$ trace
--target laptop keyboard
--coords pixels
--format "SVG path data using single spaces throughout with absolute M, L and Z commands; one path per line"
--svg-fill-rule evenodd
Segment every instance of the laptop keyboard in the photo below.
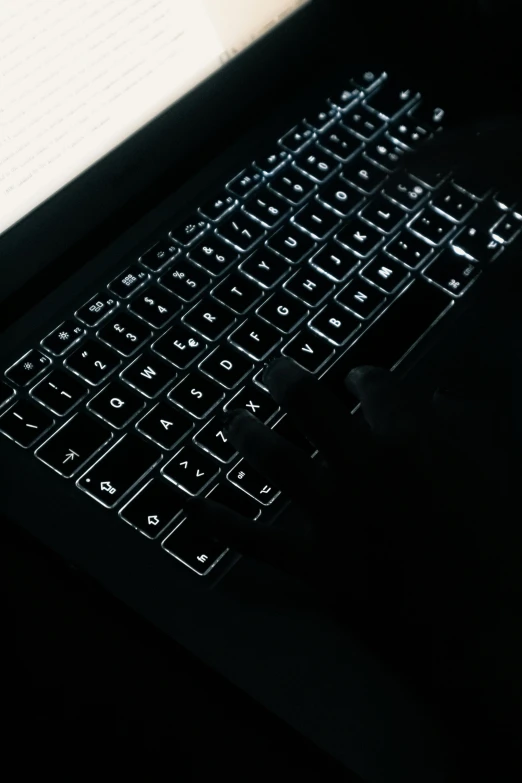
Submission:
M 197 574 L 205 576 L 229 553 L 225 545 L 194 530 L 183 514 L 188 495 L 208 496 L 261 523 L 269 521 L 282 499 L 279 492 L 242 460 L 224 436 L 219 413 L 242 407 L 310 453 L 314 450 L 291 426 L 261 383 L 264 364 L 281 354 L 292 358 L 320 377 L 344 354 L 354 362 L 393 364 L 466 292 L 481 273 L 522 230 L 522 215 L 493 193 L 468 190 L 445 173 L 433 173 L 422 181 L 403 170 L 406 156 L 440 129 L 444 111 L 424 105 L 420 95 L 384 75 L 366 72 L 311 111 L 273 145 L 273 150 L 236 175 L 191 217 L 158 236 L 156 243 L 139 250 L 134 261 L 6 370 L 0 385 L 0 431 L 90 498 L 105 507 Z

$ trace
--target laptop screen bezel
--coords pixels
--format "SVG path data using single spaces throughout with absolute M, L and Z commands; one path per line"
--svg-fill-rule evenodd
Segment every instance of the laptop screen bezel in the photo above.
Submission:
M 263 74 L 268 80 L 277 76 L 273 63 L 294 63 L 300 54 L 313 46 L 321 27 L 329 17 L 329 10 L 332 0 L 313 0 L 304 6 L 141 129 L 0 236 L 0 304 L 29 284 L 32 279 L 60 258 L 65 256 L 103 225 L 109 235 L 111 218 L 124 209 L 126 204 L 151 188 L 157 180 L 171 170 L 173 190 L 183 182 L 176 180 L 176 172 L 182 162 L 195 153 L 206 145 L 208 139 L 221 137 L 229 119 L 223 109 L 227 106 L 240 107 L 243 113 L 251 110 L 263 89 Z M 76 262 L 73 256 L 71 262 L 73 272 Z M 177 141 L 175 145 L 171 141 L 174 135 Z M 23 296 L 18 308 L 23 308 Z

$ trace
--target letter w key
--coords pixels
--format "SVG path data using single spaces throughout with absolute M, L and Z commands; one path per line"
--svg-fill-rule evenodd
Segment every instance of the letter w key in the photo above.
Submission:
M 172 384 L 176 378 L 175 368 L 158 356 L 151 354 L 147 354 L 141 356 L 137 359 L 121 373 L 121 378 L 128 384 L 150 398 L 154 398 L 167 386 Z

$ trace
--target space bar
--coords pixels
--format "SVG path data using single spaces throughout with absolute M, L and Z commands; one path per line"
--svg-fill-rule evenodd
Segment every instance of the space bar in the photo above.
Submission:
M 443 313 L 451 307 L 452 302 L 446 294 L 423 280 L 416 280 L 388 308 L 369 328 L 366 332 L 326 373 L 325 380 L 329 386 L 336 389 L 350 370 L 356 366 L 371 365 L 391 369 Z

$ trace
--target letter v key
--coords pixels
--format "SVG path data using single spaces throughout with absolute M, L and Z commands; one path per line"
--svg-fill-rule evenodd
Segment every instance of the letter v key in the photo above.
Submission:
M 313 373 L 317 372 L 333 355 L 334 352 L 332 347 L 328 342 L 313 334 L 312 332 L 307 330 L 297 335 L 282 349 L 282 353 L 291 358 L 307 370 Z

